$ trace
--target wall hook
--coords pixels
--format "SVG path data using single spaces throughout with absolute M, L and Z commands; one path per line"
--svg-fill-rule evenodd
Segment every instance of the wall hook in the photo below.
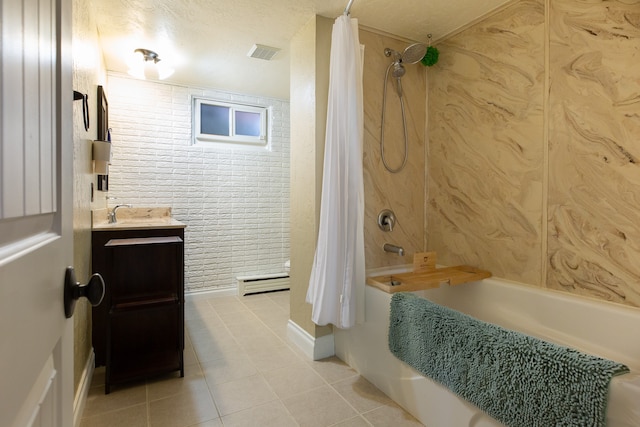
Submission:
M 83 110 L 83 118 L 85 131 L 88 131 L 90 126 L 89 117 L 88 98 L 88 94 L 84 94 L 78 91 L 74 90 L 73 93 L 73 99 L 74 101 L 78 100 L 82 100 Z

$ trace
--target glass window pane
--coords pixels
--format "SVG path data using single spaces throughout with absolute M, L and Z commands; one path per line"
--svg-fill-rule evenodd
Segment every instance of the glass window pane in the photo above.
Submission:
M 229 113 L 230 108 L 226 107 L 201 103 L 201 127 L 200 132 L 203 134 L 230 136 Z
M 261 114 L 259 113 L 240 111 L 235 111 L 235 134 L 240 135 L 257 137 L 261 137 Z

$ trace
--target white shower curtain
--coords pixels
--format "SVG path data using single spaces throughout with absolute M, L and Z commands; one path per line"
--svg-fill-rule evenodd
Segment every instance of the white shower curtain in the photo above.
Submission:
M 363 225 L 364 216 L 363 161 L 363 150 L 362 49 L 359 42 L 357 20 L 343 15 L 336 19 L 333 27 L 330 64 L 330 76 L 321 207 L 318 241 L 306 300 L 313 305 L 312 320 L 319 325 L 333 324 L 340 328 L 348 328 L 363 320 L 364 286 L 365 279 Z

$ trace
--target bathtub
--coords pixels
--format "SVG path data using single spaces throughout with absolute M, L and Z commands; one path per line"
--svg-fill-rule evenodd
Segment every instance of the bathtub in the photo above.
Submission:
M 462 312 L 484 321 L 626 364 L 632 372 L 612 379 L 607 414 L 607 427 L 640 427 L 640 310 L 569 295 L 494 278 L 455 286 L 443 285 L 439 288 L 415 293 L 434 302 Z M 356 370 L 428 427 L 498 427 L 503 425 L 445 388 L 419 373 L 393 356 L 388 349 L 387 340 L 391 295 L 371 286 L 365 286 L 365 322 L 347 330 L 334 329 L 336 355 Z M 370 271 L 370 275 L 396 274 L 406 270 L 395 270 Z

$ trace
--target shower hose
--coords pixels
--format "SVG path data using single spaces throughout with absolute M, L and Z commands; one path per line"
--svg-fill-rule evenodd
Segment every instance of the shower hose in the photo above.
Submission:
M 384 147 L 384 139 L 385 117 L 386 105 L 387 83 L 390 69 L 394 66 L 394 62 L 387 67 L 385 75 L 383 91 L 382 113 L 381 118 L 381 125 L 380 148 L 382 161 L 385 168 L 392 173 L 398 173 L 405 167 L 408 155 L 408 141 L 405 112 L 402 89 L 400 79 L 400 77 L 397 78 L 397 90 L 400 101 L 404 135 L 404 155 L 402 163 L 398 168 L 391 168 L 386 161 Z

